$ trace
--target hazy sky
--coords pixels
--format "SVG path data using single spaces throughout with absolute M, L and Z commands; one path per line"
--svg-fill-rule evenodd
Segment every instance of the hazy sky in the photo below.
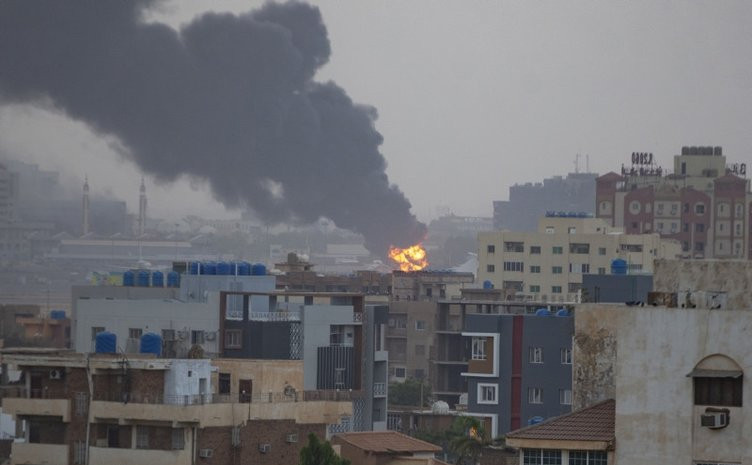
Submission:
M 506 199 L 509 185 L 573 171 L 575 154 L 590 154 L 590 169 L 600 172 L 618 169 L 633 151 L 652 151 L 665 168 L 682 145 L 722 145 L 730 162 L 750 162 L 752 102 L 752 2 L 564 1 L 507 2 L 483 1 L 390 0 L 347 2 L 336 0 L 318 2 L 331 39 L 332 55 L 317 80 L 335 80 L 357 101 L 374 105 L 380 114 L 376 126 L 385 138 L 382 151 L 389 164 L 387 172 L 413 203 L 413 211 L 424 221 L 435 215 L 436 206 L 447 206 L 457 214 L 490 216 L 492 199 Z M 63 172 L 66 177 L 89 175 L 92 192 L 109 190 L 128 202 L 129 210 L 136 210 L 140 173 L 113 148 L 118 142 L 94 135 L 85 126 L 49 112 L 24 106 L 0 107 L 0 150 Z M 173 185 L 148 187 L 152 214 L 174 217 L 192 213 L 215 217 L 228 216 L 198 181 L 191 187 L 187 180 Z M 207 10 L 238 12 L 249 10 L 262 2 L 179 0 L 165 4 L 148 18 L 176 26 Z

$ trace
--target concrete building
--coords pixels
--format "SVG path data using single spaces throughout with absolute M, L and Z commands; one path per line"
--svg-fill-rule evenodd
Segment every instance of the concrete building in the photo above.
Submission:
M 331 430 L 333 432 L 386 430 L 387 412 L 387 384 L 388 360 L 384 339 L 386 320 L 386 306 L 365 305 L 363 294 L 336 293 L 253 292 L 222 291 L 218 308 L 221 357 L 231 358 L 303 360 L 303 388 L 307 390 L 332 390 L 352 392 L 353 416 Z M 233 298 L 241 300 L 241 313 L 228 313 Z
M 431 383 L 434 397 L 458 408 L 467 409 L 468 377 L 463 374 L 468 372 L 471 353 L 470 340 L 463 335 L 467 316 L 478 314 L 509 317 L 521 315 L 533 315 L 538 310 L 542 308 L 555 313 L 561 309 L 571 312 L 573 305 L 544 303 L 529 301 L 520 302 L 504 300 L 504 294 L 499 289 L 464 289 L 460 298 L 443 300 L 438 303 L 438 311 L 435 323 L 435 341 L 430 356 L 432 371 Z
M 721 147 L 682 147 L 681 154 L 674 156 L 672 174 L 653 164 L 652 154 L 633 154 L 631 167 L 622 166 L 621 174 L 610 172 L 596 179 L 596 215 L 615 227 L 623 227 L 628 234 L 653 233 L 679 241 L 684 256 L 688 258 L 752 258 L 750 227 L 752 196 L 746 174 L 746 165 L 728 165 Z
M 538 223 L 538 219 L 548 211 L 576 212 L 593 213 L 595 201 L 595 180 L 598 175 L 594 173 L 569 173 L 566 177 L 556 176 L 546 179 L 541 183 L 516 184 L 509 188 L 509 201 L 493 201 L 493 224 L 495 229 L 500 230 L 519 231 L 534 231 Z
M 461 273 L 448 271 L 428 270 L 414 272 L 394 271 L 392 275 L 392 301 L 429 301 L 434 302 L 451 296 L 460 294 L 460 290 L 471 285 L 475 279 L 473 273 Z
M 748 286 L 752 278 L 752 263 L 746 260 L 657 260 L 655 264 L 654 291 L 658 293 L 673 293 L 677 295 L 677 306 L 710 306 L 720 305 L 725 308 L 738 309 L 752 309 L 752 296 L 748 290 Z
M 537 233 L 522 233 L 501 231 L 479 234 L 479 258 L 478 281 L 492 283 L 494 287 L 505 290 L 510 298 L 525 299 L 547 302 L 579 302 L 583 274 L 611 274 L 611 262 L 617 258 L 627 261 L 628 273 L 653 273 L 653 260 L 661 258 L 675 258 L 681 254 L 680 244 L 673 240 L 661 239 L 658 234 L 624 234 L 621 229 L 610 226 L 603 219 L 562 216 L 551 214 L 540 219 Z
M 653 274 L 582 274 L 582 302 L 602 302 L 621 303 L 632 302 L 636 303 L 641 302 L 648 302 L 649 298 L 649 294 L 653 291 Z
M 565 310 L 562 316 L 554 316 L 546 311 L 546 316 L 499 314 L 466 314 L 462 334 L 465 344 L 470 350 L 467 371 L 461 374 L 467 378 L 467 415 L 491 418 L 491 436 L 495 437 L 535 420 L 557 416 L 571 411 L 572 393 L 571 387 L 573 318 Z
M 165 464 L 184 465 L 219 463 L 296 465 L 307 434 L 326 435 L 326 424 L 338 423 L 341 418 L 352 414 L 350 401 L 329 400 L 320 392 L 289 396 L 284 392 L 244 399 L 217 394 L 211 378 L 215 369 L 208 360 L 175 360 L 150 358 L 142 356 L 90 355 L 4 350 L 1 362 L 24 372 L 20 383 L 2 385 L 2 410 L 14 416 L 18 429 L 18 439 L 12 444 L 10 464 L 41 463 L 54 464 Z

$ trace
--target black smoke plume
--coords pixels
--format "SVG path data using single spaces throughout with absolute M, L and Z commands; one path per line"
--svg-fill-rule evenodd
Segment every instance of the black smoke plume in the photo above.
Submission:
M 0 99 L 7 102 L 50 103 L 71 117 L 86 123 L 97 132 L 118 137 L 140 168 L 166 182 L 185 175 L 207 179 L 216 198 L 229 207 L 250 207 L 269 222 L 312 222 L 324 215 L 340 226 L 363 234 L 370 251 L 383 255 L 390 244 L 405 246 L 422 240 L 426 227 L 411 214 L 409 200 L 387 179 L 385 159 L 378 150 L 383 138 L 375 129 L 376 109 L 354 103 L 341 87 L 332 82 L 321 83 L 313 80 L 315 72 L 330 59 L 330 43 L 318 8 L 302 3 L 270 4 L 244 15 L 205 14 L 177 31 L 163 24 L 142 22 L 142 12 L 153 2 L 113 0 L 68 1 L 6 0 L 0 2 Z

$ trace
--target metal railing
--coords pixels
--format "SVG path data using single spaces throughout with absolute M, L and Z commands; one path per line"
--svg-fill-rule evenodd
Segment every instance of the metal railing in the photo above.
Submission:
M 373 388 L 373 395 L 376 396 L 385 396 L 387 392 L 386 383 L 374 383 Z
M 301 317 L 300 312 L 293 312 L 274 311 L 270 312 L 250 312 L 249 319 L 253 321 L 300 321 Z
M 21 398 L 44 399 L 67 399 L 71 397 L 73 393 L 65 389 L 50 389 L 46 388 L 38 389 L 28 389 L 24 386 L 19 386 L 9 385 L 7 386 L 0 386 L 0 398 Z
M 278 403 L 316 401 L 349 401 L 359 396 L 359 392 L 323 390 L 319 391 L 295 391 L 289 394 L 278 392 L 256 393 L 250 395 L 243 393 L 213 394 L 177 395 L 146 394 L 135 392 L 128 393 L 108 392 L 95 393 L 93 400 L 98 401 L 141 404 L 154 404 L 183 406 L 196 405 L 234 403 Z

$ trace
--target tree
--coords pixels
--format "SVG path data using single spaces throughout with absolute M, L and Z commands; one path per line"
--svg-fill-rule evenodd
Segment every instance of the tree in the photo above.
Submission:
M 478 463 L 478 459 L 481 455 L 483 448 L 492 445 L 494 442 L 480 421 L 476 418 L 468 416 L 464 416 L 456 419 L 452 425 L 451 432 L 452 437 L 449 442 L 449 448 L 452 454 L 456 456 L 455 464 L 460 465 L 468 463 L 474 465 Z
M 315 434 L 311 433 L 308 436 L 308 444 L 300 450 L 300 465 L 350 465 L 350 461 L 342 458 L 336 454 L 328 441 L 321 442 Z
M 428 405 L 432 393 L 430 386 L 421 380 L 410 378 L 401 383 L 392 383 L 389 387 L 389 401 L 391 405 L 412 406 L 424 407 Z

